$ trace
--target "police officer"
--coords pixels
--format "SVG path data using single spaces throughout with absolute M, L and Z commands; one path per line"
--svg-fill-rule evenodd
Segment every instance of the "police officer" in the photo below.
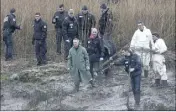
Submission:
M 125 50 L 124 53 L 125 57 L 113 63 L 114 65 L 119 66 L 125 66 L 125 70 L 128 74 L 130 71 L 131 84 L 134 97 L 135 101 L 135 108 L 139 108 L 140 100 L 140 89 L 141 75 L 142 71 L 140 58 L 139 56 L 126 48 L 123 50 Z
M 57 12 L 55 13 L 53 18 L 52 19 L 52 23 L 55 24 L 56 34 L 56 38 L 57 52 L 59 54 L 61 54 L 61 44 L 63 35 L 62 34 L 62 24 L 64 20 L 67 16 L 68 13 L 64 10 L 64 5 L 62 4 L 58 6 L 60 7 L 59 8 Z
M 65 51 L 65 60 L 67 60 L 68 55 L 70 47 L 71 48 L 73 44 L 73 39 L 77 37 L 78 37 L 78 24 L 77 20 L 74 15 L 74 10 L 72 9 L 71 8 L 68 12 L 68 17 L 66 17 L 62 25 L 63 37 L 64 37 L 65 45 L 65 49 L 64 47 Z
M 15 31 L 16 29 L 20 30 L 22 28 L 16 24 L 16 20 L 15 11 L 16 11 L 13 7 L 10 11 L 10 14 L 8 15 L 4 18 L 3 33 L 3 41 L 5 42 L 6 48 L 5 60 L 7 61 L 11 61 L 9 60 L 13 59 L 12 53 L 13 51 L 13 41 L 12 37 L 13 39 L 12 35 Z
M 87 7 L 85 4 L 82 8 L 82 11 L 76 16 L 78 21 L 79 31 L 79 36 L 82 42 L 82 45 L 85 47 L 87 47 L 87 40 L 90 35 L 91 31 L 91 28 L 95 27 L 96 22 L 95 17 L 94 15 L 89 12 Z
M 91 35 L 89 39 L 88 40 L 88 44 L 87 51 L 89 55 L 90 65 L 90 71 L 93 79 L 94 77 L 95 76 L 96 76 L 99 69 L 99 62 L 102 61 L 103 61 L 104 51 L 103 43 L 101 37 L 99 37 L 98 32 L 96 28 L 92 28 Z
M 99 20 L 99 31 L 102 37 L 104 34 L 108 34 L 108 35 L 112 34 L 112 26 L 113 28 L 112 21 L 113 17 L 112 13 L 106 5 L 107 4 L 103 4 L 100 6 L 101 10 L 101 16 Z
M 37 65 L 40 66 L 47 63 L 46 58 L 46 54 L 47 50 L 46 46 L 47 30 L 47 25 L 41 18 L 41 17 L 40 13 L 36 13 L 35 15 L 34 26 L 34 33 L 32 41 L 32 44 L 35 45 L 35 49 L 37 61 L 38 62 Z

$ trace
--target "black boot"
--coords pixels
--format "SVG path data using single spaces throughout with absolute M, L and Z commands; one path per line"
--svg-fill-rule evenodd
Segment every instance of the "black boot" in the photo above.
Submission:
M 158 86 L 156 87 L 160 86 L 160 79 L 155 79 L 155 86 Z
M 89 82 L 93 88 L 94 87 L 95 87 L 93 80 L 90 80 Z
M 74 86 L 73 93 L 75 93 L 79 91 L 79 84 L 77 84 Z
M 164 87 L 168 86 L 167 80 L 161 80 L 161 86 Z
M 148 70 L 144 70 L 144 77 L 147 78 L 148 76 Z
M 140 93 L 136 93 L 135 95 L 134 93 L 135 105 L 135 110 L 139 110 L 140 106 Z

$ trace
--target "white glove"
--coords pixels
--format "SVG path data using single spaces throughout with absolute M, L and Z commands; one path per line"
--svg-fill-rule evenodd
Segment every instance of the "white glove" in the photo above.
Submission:
M 101 57 L 100 60 L 101 61 L 105 60 Z
M 70 68 L 67 68 L 68 71 L 70 71 Z
M 56 19 L 54 17 L 53 22 L 56 22 Z
M 112 56 L 111 58 L 110 56 L 109 60 L 113 60 Z
M 88 66 L 87 65 L 86 70 L 90 70 L 90 67 Z
M 69 43 L 70 41 L 71 40 L 67 40 L 65 41 Z
M 129 72 L 133 72 L 134 70 L 134 68 L 130 68 L 129 71 Z

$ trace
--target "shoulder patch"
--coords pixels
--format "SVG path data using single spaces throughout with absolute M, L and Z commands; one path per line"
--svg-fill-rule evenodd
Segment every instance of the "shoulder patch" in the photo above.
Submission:
M 7 22 L 8 21 L 8 17 L 7 15 L 4 19 L 4 22 Z

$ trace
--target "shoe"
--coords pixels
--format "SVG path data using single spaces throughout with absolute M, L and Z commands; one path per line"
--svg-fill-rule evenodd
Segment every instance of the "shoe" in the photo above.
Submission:
M 79 91 L 79 85 L 75 85 L 74 90 L 73 88 L 73 93 L 75 93 Z
M 161 80 L 161 86 L 163 87 L 167 87 L 168 85 L 167 80 Z
M 93 88 L 94 87 L 95 87 L 93 80 L 90 80 L 89 82 Z
M 159 87 L 160 85 L 160 79 L 155 79 L 155 83 L 150 87 Z
M 40 61 L 39 63 L 38 61 L 37 66 L 41 66 L 42 65 Z

